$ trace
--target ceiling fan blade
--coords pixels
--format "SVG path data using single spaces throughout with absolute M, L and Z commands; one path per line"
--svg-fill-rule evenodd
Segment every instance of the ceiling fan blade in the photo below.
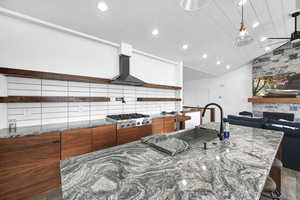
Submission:
M 289 37 L 276 37 L 274 38 L 266 38 L 269 39 L 292 39 Z

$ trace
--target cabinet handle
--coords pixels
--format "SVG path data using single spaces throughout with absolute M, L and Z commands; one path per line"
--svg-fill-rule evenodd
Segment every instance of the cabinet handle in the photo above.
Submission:
M 55 144 L 59 144 L 61 142 L 58 140 L 56 140 L 51 143 Z

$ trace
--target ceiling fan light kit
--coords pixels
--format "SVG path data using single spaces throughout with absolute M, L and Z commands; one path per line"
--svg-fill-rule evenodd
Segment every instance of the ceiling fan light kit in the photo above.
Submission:
M 195 11 L 199 9 L 204 5 L 210 1 L 211 0 L 181 0 L 180 2 L 180 6 L 186 11 Z

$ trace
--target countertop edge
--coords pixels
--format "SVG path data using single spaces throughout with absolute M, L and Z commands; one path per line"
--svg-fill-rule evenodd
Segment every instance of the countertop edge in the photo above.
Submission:
M 69 131 L 79 129 L 83 129 L 100 127 L 105 126 L 117 124 L 115 122 L 109 121 L 105 119 L 96 119 L 98 120 L 85 121 L 81 121 L 66 123 L 49 124 L 42 126 L 30 126 L 18 127 L 16 132 L 10 132 L 8 128 L 2 129 L 0 129 L 0 140 L 3 139 L 8 139 L 25 137 L 42 135 L 65 131 Z M 176 117 L 177 115 L 168 114 L 162 115 L 164 114 L 154 114 L 149 116 L 153 119 L 160 119 L 170 117 Z

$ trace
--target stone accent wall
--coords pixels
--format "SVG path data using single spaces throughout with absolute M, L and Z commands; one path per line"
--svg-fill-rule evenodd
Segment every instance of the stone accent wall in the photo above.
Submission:
M 293 72 L 300 73 L 300 44 L 294 45 L 292 45 L 289 43 L 273 51 L 255 59 L 252 64 L 253 66 L 253 78 L 256 78 L 266 76 L 271 76 L 281 74 L 289 73 Z
M 277 49 L 273 50 L 273 51 L 255 59 L 252 64 L 253 68 L 253 79 L 266 76 L 272 76 L 280 74 L 293 73 L 291 72 L 300 73 L 300 44 L 294 45 L 288 43 Z M 252 109 L 255 117 L 262 117 L 264 112 L 274 112 L 291 113 L 295 113 L 295 121 L 300 122 L 300 104 L 271 103 L 252 103 Z
M 255 117 L 261 117 L 263 116 L 263 112 L 276 112 L 287 113 L 291 113 L 295 114 L 295 121 L 300 122 L 300 104 L 293 104 L 275 103 L 253 103 L 252 106 L 253 113 Z

